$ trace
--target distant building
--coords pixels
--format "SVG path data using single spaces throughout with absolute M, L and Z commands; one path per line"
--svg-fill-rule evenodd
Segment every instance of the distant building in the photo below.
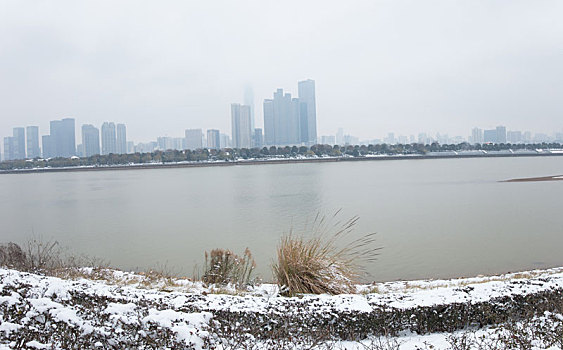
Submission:
M 231 142 L 229 135 L 225 134 L 220 134 L 220 145 L 221 149 L 227 148 L 231 148 L 232 147 Z
M 251 110 L 250 106 L 233 103 L 231 106 L 231 118 L 232 136 L 232 140 L 233 148 L 252 148 L 252 131 Z
M 88 157 L 101 154 L 100 151 L 100 140 L 99 129 L 90 124 L 82 125 L 82 140 L 83 156 Z
M 269 145 L 283 146 L 284 145 L 295 145 L 301 143 L 301 111 L 303 107 L 298 98 L 292 98 L 291 93 L 284 93 L 282 89 L 277 89 L 273 95 L 273 99 L 268 99 L 264 100 L 264 121 L 265 143 Z
M 39 128 L 36 126 L 28 126 L 26 128 L 27 154 L 27 158 L 33 159 L 41 156 L 41 153 L 39 145 Z
M 215 129 L 210 129 L 208 130 L 207 131 L 207 148 L 212 149 L 219 149 L 221 148 L 220 135 L 220 131 Z
M 127 141 L 127 153 L 130 154 L 135 153 L 135 146 L 133 141 Z
M 12 159 L 26 159 L 25 131 L 26 130 L 22 127 L 13 128 L 12 147 L 13 151 L 13 155 Z
M 186 130 L 185 131 L 186 149 L 194 150 L 203 148 L 203 134 L 202 129 L 188 129 Z
M 522 132 L 520 131 L 508 131 L 507 134 L 507 142 L 514 144 L 523 142 L 522 141 Z
M 336 144 L 336 140 L 335 136 L 331 136 L 333 135 L 329 136 L 321 136 L 321 144 L 326 145 L 331 145 L 331 146 Z
M 253 142 L 253 147 L 258 148 L 262 148 L 264 144 L 263 132 L 261 128 L 256 128 L 254 129 Z
M 63 157 L 68 158 L 76 154 L 75 125 L 75 120 L 72 118 L 65 118 L 61 120 L 55 120 L 50 122 L 50 136 L 47 140 L 47 147 L 50 149 L 46 152 L 51 155 L 48 157 Z M 44 143 L 43 147 L 45 147 Z
M 42 154 L 43 158 L 51 158 L 55 157 L 55 148 L 52 136 L 50 135 L 45 135 L 43 136 L 42 137 Z
M 507 136 L 506 127 L 504 126 L 497 126 L 496 129 L 497 136 L 496 134 L 497 143 L 506 143 L 507 141 Z
M 338 145 L 344 145 L 344 132 L 343 128 L 338 128 L 335 138 L 335 143 Z
M 15 158 L 14 151 L 14 147 L 13 149 L 14 144 L 13 137 L 4 137 L 4 159 L 5 161 L 14 160 Z
M 484 142 L 487 143 L 497 143 L 497 130 L 495 129 L 491 129 L 487 130 L 484 130 L 484 134 L 483 132 L 484 138 Z
M 484 142 L 483 135 L 483 130 L 479 128 L 474 128 L 472 129 L 472 133 L 471 142 L 474 144 L 480 144 Z
M 117 144 L 116 127 L 113 122 L 106 122 L 102 123 L 101 132 L 102 155 L 115 154 L 117 153 Z
M 117 124 L 116 135 L 116 153 L 119 154 L 127 154 L 127 143 L 126 130 L 126 126 L 123 124 Z
M 301 142 L 310 145 L 314 145 L 317 141 L 316 109 L 315 86 L 315 81 L 310 79 L 298 82 L 298 89 L 299 101 L 301 105 L 300 116 L 300 126 Z

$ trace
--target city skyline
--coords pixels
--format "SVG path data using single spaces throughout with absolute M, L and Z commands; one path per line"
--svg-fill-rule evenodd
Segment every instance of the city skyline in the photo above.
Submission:
M 558 101 L 563 92 L 562 43 L 563 25 L 559 19 L 563 4 L 555 0 L 536 3 L 471 2 L 465 3 L 410 3 L 379 1 L 361 1 L 351 4 L 312 1 L 305 4 L 292 0 L 286 3 L 242 1 L 235 4 L 220 0 L 212 4 L 176 2 L 157 4 L 127 2 L 109 5 L 63 1 L 65 11 L 19 2 L 5 3 L 0 12 L 0 30 L 11 34 L 0 37 L 0 89 L 3 99 L 0 109 L 0 135 L 12 135 L 12 127 L 26 122 L 48 131 L 49 121 L 70 116 L 97 126 L 108 120 L 119 120 L 129 126 L 128 138 L 147 143 L 156 135 L 179 137 L 175 132 L 187 128 L 230 130 L 230 103 L 238 101 L 251 106 L 257 128 L 264 128 L 262 101 L 278 88 L 297 93 L 293 83 L 313 76 L 318 85 L 317 116 L 323 120 L 316 134 L 329 135 L 342 126 L 361 139 L 376 137 L 382 130 L 406 135 L 417 134 L 421 129 L 430 134 L 464 135 L 476 125 L 489 129 L 501 124 L 535 133 L 562 129 L 563 105 Z

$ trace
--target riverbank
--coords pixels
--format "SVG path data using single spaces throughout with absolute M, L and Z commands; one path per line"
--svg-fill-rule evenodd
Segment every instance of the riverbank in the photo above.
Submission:
M 502 151 L 496 152 L 476 152 L 472 151 L 466 152 L 436 152 L 426 155 L 409 154 L 403 155 L 372 155 L 353 157 L 355 156 L 327 157 L 299 157 L 277 158 L 263 158 L 215 161 L 192 161 L 157 163 L 135 163 L 124 165 L 91 165 L 85 166 L 51 167 L 22 169 L 0 170 L 0 175 L 5 174 L 23 174 L 53 172 L 71 172 L 94 171 L 125 170 L 159 169 L 176 168 L 205 167 L 216 167 L 250 165 L 279 164 L 314 163 L 331 162 L 366 161 L 403 160 L 453 159 L 480 158 L 534 157 L 546 157 L 563 156 L 563 150 L 540 150 L 542 151 L 519 152 L 506 152 Z
M 502 181 L 505 182 L 528 182 L 549 181 L 559 181 L 563 180 L 563 175 L 556 175 L 554 176 L 539 177 L 523 178 L 513 179 Z
M 6 348 L 162 348 L 201 349 L 311 349 L 446 349 L 469 332 L 492 339 L 503 336 L 501 330 L 511 331 L 536 320 L 554 331 L 561 331 L 563 292 L 563 267 L 493 276 L 446 280 L 400 281 L 357 286 L 357 294 L 337 295 L 305 295 L 292 298 L 280 297 L 276 286 L 266 284 L 253 287 L 243 292 L 230 289 L 217 290 L 186 279 L 155 280 L 147 285 L 139 275 L 115 270 L 81 269 L 81 274 L 71 279 L 62 279 L 0 268 L 0 343 Z M 549 333 L 541 343 L 558 350 L 557 343 L 549 344 Z M 532 341 L 539 341 L 539 332 Z

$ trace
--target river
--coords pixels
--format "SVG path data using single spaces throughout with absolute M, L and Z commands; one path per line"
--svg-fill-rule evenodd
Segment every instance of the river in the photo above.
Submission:
M 354 234 L 359 236 L 372 232 L 377 232 L 375 246 L 382 247 L 376 261 L 366 266 L 369 275 L 364 279 L 380 281 L 404 279 L 441 278 L 490 274 L 563 265 L 563 210 L 563 181 L 512 183 L 498 182 L 505 179 L 563 174 L 563 157 L 526 157 L 522 158 L 489 158 L 286 164 L 243 166 L 72 172 L 0 175 L 0 241 L 23 243 L 33 235 L 58 241 L 71 252 L 99 257 L 122 269 L 164 268 L 189 277 L 204 260 L 204 251 L 219 247 L 242 253 L 246 246 L 252 251 L 258 265 L 257 273 L 267 280 L 271 278 L 270 268 L 279 238 L 291 229 L 298 234 L 319 213 L 329 216 L 340 209 L 340 220 L 360 216 Z

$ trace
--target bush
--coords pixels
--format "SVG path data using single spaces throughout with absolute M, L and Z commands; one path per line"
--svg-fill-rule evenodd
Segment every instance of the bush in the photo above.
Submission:
M 205 253 L 205 270 L 202 278 L 203 282 L 210 284 L 218 284 L 220 285 L 233 284 L 239 287 L 250 285 L 251 279 L 251 275 L 256 266 L 255 262 L 249 249 L 246 247 L 243 257 L 240 257 L 229 250 L 219 249 L 213 249 L 209 255 L 207 251 Z
M 339 248 L 339 240 L 350 234 L 359 219 L 357 216 L 343 223 L 339 222 L 333 225 L 324 217 L 317 215 L 312 226 L 312 237 L 294 236 L 291 232 L 282 238 L 277 250 L 277 262 L 273 266 L 274 277 L 283 295 L 294 295 L 302 293 L 323 294 L 339 294 L 355 292 L 355 284 L 363 271 L 362 263 L 374 260 L 378 249 L 370 246 L 374 241 L 374 233 L 367 234 Z M 332 218 L 336 218 L 338 211 Z

